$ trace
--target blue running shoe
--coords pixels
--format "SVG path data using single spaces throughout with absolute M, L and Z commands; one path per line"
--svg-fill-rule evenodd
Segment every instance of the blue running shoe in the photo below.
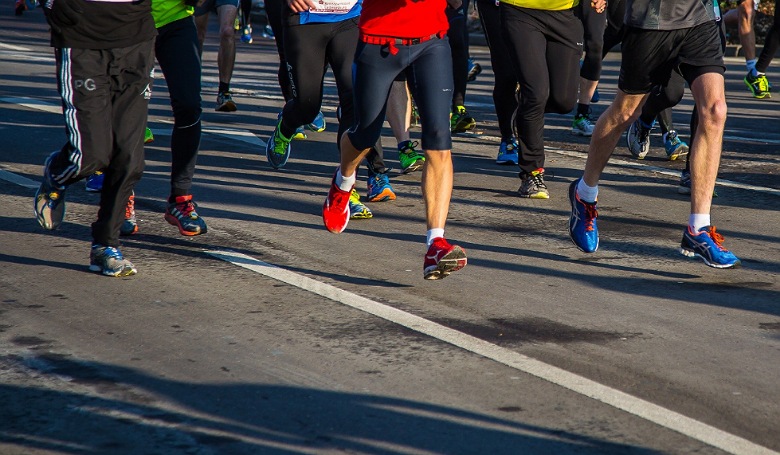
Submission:
M 97 171 L 85 179 L 86 192 L 92 192 L 96 193 L 101 192 L 104 180 L 104 173 L 101 171 Z
M 502 139 L 499 147 L 499 151 L 496 160 L 496 164 L 511 164 L 518 165 L 518 143 L 514 137 L 510 137 L 509 139 Z
M 670 130 L 667 134 L 664 144 L 668 159 L 673 161 L 683 156 L 687 155 L 689 151 L 689 147 L 687 143 L 679 139 L 677 132 L 674 130 Z
M 379 173 L 377 174 L 370 175 L 367 184 L 368 190 L 367 195 L 367 199 L 372 202 L 389 201 L 395 200 L 396 196 L 390 184 L 388 175 L 384 173 Z
M 303 140 L 307 139 L 307 135 L 306 134 L 303 126 L 301 126 L 297 128 L 292 137 L 293 140 Z
M 307 125 L 307 128 L 315 132 L 323 132 L 326 128 L 326 122 L 323 115 L 321 111 L 320 111 L 313 121 Z
M 570 237 L 576 246 L 584 252 L 591 253 L 597 250 L 599 242 L 597 225 L 596 220 L 598 215 L 596 202 L 592 203 L 588 203 L 579 199 L 576 189 L 580 178 L 570 184 L 569 191 L 569 197 L 572 209 L 569 224 L 569 231 Z
M 94 272 L 99 272 L 106 276 L 121 277 L 133 275 L 137 273 L 135 266 L 128 260 L 124 258 L 122 254 L 117 248 L 98 244 L 93 244 L 91 248 L 89 269 Z
M 591 103 L 598 103 L 600 100 L 600 95 L 597 87 L 593 94 L 591 99 Z
M 280 115 L 276 128 L 266 144 L 266 156 L 270 165 L 275 169 L 279 169 L 286 165 L 289 158 L 291 149 L 290 144 L 292 138 L 285 138 L 281 132 L 281 126 L 282 120 Z
M 64 220 L 65 212 L 65 187 L 55 183 L 51 176 L 49 168 L 50 163 L 54 156 L 57 152 L 53 152 L 46 160 L 44 166 L 43 180 L 35 195 L 34 208 L 37 220 L 44 229 L 51 230 L 57 229 Z
M 251 25 L 249 25 L 242 30 L 241 38 L 240 38 L 242 42 L 248 44 L 253 44 L 252 29 Z
M 692 232 L 690 226 L 684 231 L 681 243 L 680 252 L 684 255 L 690 257 L 698 257 L 702 259 L 706 265 L 716 268 L 732 268 L 741 266 L 741 262 L 735 255 L 726 249 L 722 245 L 724 238 L 721 234 L 717 233 L 715 226 L 706 226 L 697 233 Z
M 371 219 L 373 216 L 371 210 L 360 201 L 360 197 L 356 189 L 353 188 L 350 194 L 349 201 L 349 207 L 350 219 Z

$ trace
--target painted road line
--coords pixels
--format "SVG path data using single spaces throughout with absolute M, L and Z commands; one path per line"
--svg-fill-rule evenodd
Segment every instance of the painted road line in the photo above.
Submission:
M 359 310 L 445 342 L 578 393 L 699 441 L 733 454 L 779 454 L 769 449 L 681 414 L 575 374 L 423 318 L 299 274 L 233 251 L 215 250 L 206 253 L 222 260 Z
M 0 98 L 0 102 L 4 102 L 42 111 L 49 113 L 62 114 L 62 105 L 51 103 L 46 101 L 32 98 L 22 97 L 24 98 L 4 97 Z
M 37 189 L 40 185 L 40 183 L 14 173 L 0 169 L 0 180 L 4 180 L 17 185 L 30 189 Z
M 30 49 L 28 48 L 23 47 L 4 43 L 0 42 L 0 48 L 5 49 L 24 52 L 30 52 Z
M 675 170 L 671 170 L 642 163 L 638 162 L 624 161 L 613 161 L 608 165 L 647 171 L 672 176 L 678 178 L 681 172 Z M 760 192 L 780 196 L 780 190 L 772 188 L 758 186 L 722 179 L 716 179 L 716 185 Z M 566 156 L 580 158 L 585 158 L 588 156 L 583 152 L 578 152 L 549 147 L 545 147 L 545 150 Z

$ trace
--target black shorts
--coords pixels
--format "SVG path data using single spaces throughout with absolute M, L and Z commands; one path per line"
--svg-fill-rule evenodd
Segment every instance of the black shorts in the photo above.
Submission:
M 667 85 L 672 71 L 678 71 L 690 85 L 698 76 L 707 73 L 725 74 L 725 70 L 719 25 L 713 20 L 691 28 L 676 30 L 647 30 L 628 27 L 622 45 L 622 61 L 618 88 L 629 94 L 640 94 L 649 93 L 655 85 Z

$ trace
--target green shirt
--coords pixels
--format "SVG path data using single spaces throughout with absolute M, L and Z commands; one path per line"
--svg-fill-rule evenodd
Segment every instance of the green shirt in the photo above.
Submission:
M 152 14 L 155 23 L 155 27 L 158 28 L 180 19 L 190 16 L 194 13 L 194 8 L 185 4 L 184 0 L 152 0 Z

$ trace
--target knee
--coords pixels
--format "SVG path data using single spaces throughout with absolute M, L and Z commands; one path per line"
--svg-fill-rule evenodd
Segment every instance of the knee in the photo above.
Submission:
M 700 109 L 699 112 L 700 119 L 702 124 L 705 125 L 715 126 L 719 128 L 726 124 L 727 112 L 727 105 L 724 99 L 720 99 L 709 104 Z
M 545 111 L 549 113 L 564 114 L 571 112 L 576 106 L 576 97 L 566 96 L 566 93 L 554 93 L 549 98 L 546 106 Z
M 190 127 L 196 124 L 200 121 L 202 110 L 199 103 L 194 105 L 184 106 L 178 106 L 173 110 L 175 126 L 177 128 L 185 128 Z
M 235 38 L 235 31 L 232 24 L 228 27 L 222 27 L 220 30 L 220 39 L 223 40 L 234 40 Z

